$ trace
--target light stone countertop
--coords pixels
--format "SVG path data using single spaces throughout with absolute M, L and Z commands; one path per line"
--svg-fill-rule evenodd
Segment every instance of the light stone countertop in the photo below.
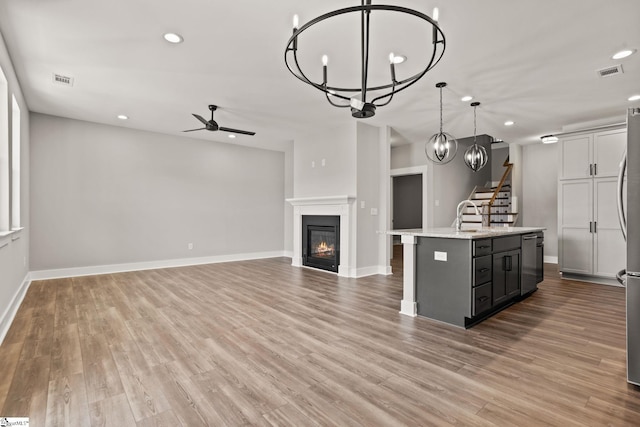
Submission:
M 510 235 L 517 235 L 544 231 L 546 227 L 494 227 L 475 230 L 464 229 L 459 232 L 452 227 L 444 227 L 440 228 L 414 229 L 393 230 L 389 230 L 384 233 L 389 235 L 427 237 L 465 239 L 477 239 Z

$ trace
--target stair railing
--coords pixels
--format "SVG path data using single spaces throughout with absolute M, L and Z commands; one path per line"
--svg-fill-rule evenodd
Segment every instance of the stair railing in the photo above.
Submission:
M 494 192 L 488 204 L 488 213 L 489 217 L 488 219 L 488 223 L 491 224 L 491 209 L 496 199 L 501 191 L 504 184 L 511 173 L 514 165 L 509 162 L 509 158 L 508 155 L 503 164 L 506 168 L 499 183 Z

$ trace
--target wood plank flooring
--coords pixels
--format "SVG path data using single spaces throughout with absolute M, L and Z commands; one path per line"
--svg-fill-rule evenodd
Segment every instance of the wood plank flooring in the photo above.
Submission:
M 553 265 L 547 265 L 546 279 L 533 296 L 467 331 L 422 318 L 410 318 L 399 314 L 402 273 L 389 276 L 348 279 L 318 271 L 291 267 L 289 258 L 272 259 L 33 282 L 0 351 L 0 416 L 29 416 L 32 426 L 332 426 L 552 425 L 557 426 L 640 426 L 640 390 L 626 383 L 624 289 L 560 279 Z

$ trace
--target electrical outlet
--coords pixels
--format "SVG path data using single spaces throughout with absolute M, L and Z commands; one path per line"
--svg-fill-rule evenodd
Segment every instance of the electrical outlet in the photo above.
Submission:
M 193 248 L 193 243 L 188 243 L 188 250 L 192 250 Z
M 371 211 L 371 216 L 377 216 L 378 214 L 378 209 L 376 208 L 371 208 L 370 213 Z
M 364 209 L 366 204 L 365 201 L 361 201 L 361 209 Z
M 447 260 L 447 252 L 434 251 L 434 260 L 438 261 L 442 261 L 446 262 Z

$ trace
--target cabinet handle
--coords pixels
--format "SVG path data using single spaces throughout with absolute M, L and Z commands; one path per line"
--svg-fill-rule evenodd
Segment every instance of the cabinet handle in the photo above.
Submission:
M 478 246 L 475 248 L 479 249 L 483 249 L 490 248 L 490 246 L 486 245 L 484 246 Z
M 479 298 L 478 299 L 479 302 L 484 302 L 488 300 L 489 298 L 486 296 L 483 296 Z
M 479 273 L 484 273 L 490 271 L 490 269 L 488 268 L 483 268 L 479 270 Z
M 589 176 L 593 176 L 593 164 L 590 164 L 589 167 Z
M 597 164 L 593 164 L 593 175 L 596 176 L 597 174 Z
M 589 224 L 589 232 L 592 233 L 593 233 L 593 222 L 590 221 Z
M 593 232 L 596 233 L 597 233 L 597 221 L 594 221 L 593 224 Z
M 506 256 L 502 259 L 504 259 L 504 270 L 507 271 L 511 271 L 512 269 L 512 257 L 510 256 Z

